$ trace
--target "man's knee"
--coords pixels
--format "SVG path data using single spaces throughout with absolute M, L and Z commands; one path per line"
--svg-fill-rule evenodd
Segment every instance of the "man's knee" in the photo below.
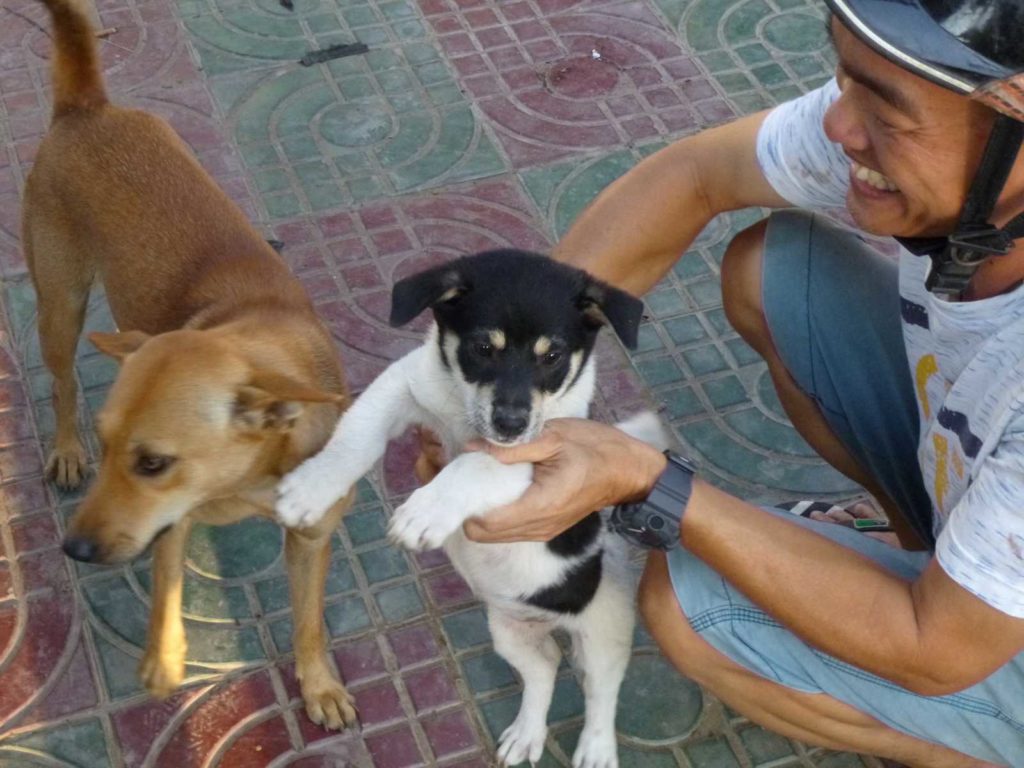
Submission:
M 731 325 L 750 345 L 763 354 L 763 344 L 769 337 L 762 302 L 762 270 L 764 243 L 768 220 L 764 219 L 737 234 L 730 243 L 725 252 L 721 269 L 721 280 L 724 310 Z
M 638 592 L 638 608 L 646 627 L 663 653 L 682 674 L 698 683 L 706 685 L 713 679 L 719 656 L 691 627 L 679 604 L 669 573 L 665 555 L 660 552 L 653 552 L 648 559 Z

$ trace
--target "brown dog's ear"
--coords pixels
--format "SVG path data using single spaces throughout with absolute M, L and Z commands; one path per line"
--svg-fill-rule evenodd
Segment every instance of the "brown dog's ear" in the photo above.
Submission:
M 348 399 L 346 395 L 327 392 L 308 385 L 281 374 L 270 372 L 257 372 L 251 378 L 249 384 L 238 387 L 232 413 L 233 420 L 240 426 L 249 430 L 270 430 L 283 432 L 292 428 L 302 412 L 304 404 L 314 402 L 344 404 Z
M 136 352 L 151 336 L 143 332 L 134 330 L 130 331 L 111 333 L 93 332 L 86 335 L 90 342 L 101 352 L 121 362 L 129 355 Z

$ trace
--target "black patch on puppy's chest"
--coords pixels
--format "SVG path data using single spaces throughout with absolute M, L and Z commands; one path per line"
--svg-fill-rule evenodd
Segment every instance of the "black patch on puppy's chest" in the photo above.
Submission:
M 601 528 L 601 520 L 599 512 L 593 512 L 548 542 L 547 547 L 553 554 L 565 557 L 580 555 L 597 539 Z
M 538 591 L 523 599 L 527 604 L 550 611 L 566 614 L 579 614 L 589 605 L 595 594 L 601 579 L 603 551 L 599 550 L 574 565 L 566 572 L 561 582 Z

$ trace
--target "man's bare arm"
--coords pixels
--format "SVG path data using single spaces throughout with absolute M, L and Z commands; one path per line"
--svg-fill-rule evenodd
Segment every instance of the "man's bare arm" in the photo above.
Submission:
M 752 206 L 783 207 L 788 204 L 765 179 L 756 158 L 756 135 L 768 112 L 761 112 L 680 140 L 649 157 L 607 187 L 577 219 L 555 249 L 554 256 L 639 296 L 649 290 L 673 265 L 713 217 L 724 212 Z

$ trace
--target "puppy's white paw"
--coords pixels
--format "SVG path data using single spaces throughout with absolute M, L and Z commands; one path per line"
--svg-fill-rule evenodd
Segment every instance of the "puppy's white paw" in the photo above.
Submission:
M 304 527 L 312 525 L 319 521 L 335 501 L 347 493 L 349 485 L 340 485 L 338 476 L 332 477 L 330 463 L 315 457 L 305 462 L 284 477 L 278 485 L 278 498 L 275 505 L 276 516 L 281 523 L 288 527 Z
M 584 729 L 574 753 L 572 762 L 573 768 L 618 768 L 617 744 L 614 732 L 604 731 L 588 731 Z
M 389 527 L 389 537 L 393 542 L 412 550 L 439 548 L 447 538 L 458 529 L 463 520 L 451 512 L 458 501 L 450 498 L 445 501 L 429 484 L 418 489 L 395 511 Z
M 508 766 L 513 766 L 528 760 L 532 764 L 537 763 L 543 754 L 547 728 L 543 722 L 539 723 L 531 722 L 524 718 L 518 718 L 504 731 L 499 740 L 499 748 L 497 754 L 500 764 Z

